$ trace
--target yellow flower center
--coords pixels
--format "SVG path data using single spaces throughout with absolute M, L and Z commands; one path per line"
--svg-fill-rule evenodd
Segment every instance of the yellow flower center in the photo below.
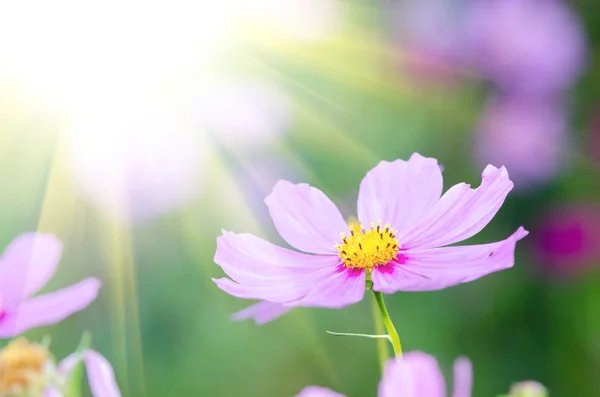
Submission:
M 339 251 L 339 256 L 347 268 L 357 268 L 371 270 L 376 266 L 386 264 L 397 257 L 400 246 L 396 237 L 396 231 L 387 224 L 382 228 L 380 221 L 376 225 L 371 222 L 370 229 L 366 230 L 363 226 L 355 223 L 350 225 L 350 235 L 341 234 L 342 244 L 336 244 Z
M 35 387 L 40 387 L 44 377 L 43 370 L 45 365 L 49 359 L 49 355 L 46 349 L 40 345 L 32 344 L 22 337 L 12 341 L 0 351 L 0 396 L 20 395 L 25 391 Z

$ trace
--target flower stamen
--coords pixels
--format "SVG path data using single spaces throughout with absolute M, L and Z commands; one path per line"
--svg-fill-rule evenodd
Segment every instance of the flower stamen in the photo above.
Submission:
M 355 224 L 350 224 L 350 236 L 346 236 L 345 233 L 341 233 L 341 239 L 344 243 L 335 245 L 339 251 L 339 256 L 345 267 L 372 270 L 375 266 L 387 264 L 397 256 L 400 246 L 396 237 L 397 232 L 387 223 L 382 229 L 380 221 L 376 225 L 371 222 L 370 229 L 366 230 L 363 225 Z

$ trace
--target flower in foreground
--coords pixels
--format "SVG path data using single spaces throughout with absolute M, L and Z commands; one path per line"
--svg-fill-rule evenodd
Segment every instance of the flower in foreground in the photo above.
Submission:
M 340 308 L 362 301 L 367 280 L 371 281 L 373 291 L 392 294 L 397 291 L 424 291 L 437 290 L 477 279 L 490 273 L 513 267 L 515 243 L 529 233 L 521 227 L 505 240 L 489 244 L 444 247 L 475 235 L 487 225 L 500 208 L 513 186 L 504 167 L 487 166 L 483 172 L 481 185 L 475 189 L 464 183 L 456 184 L 442 196 L 442 173 L 436 160 L 415 154 L 407 161 L 381 162 L 365 176 L 361 184 L 358 199 L 358 219 L 362 224 L 347 225 L 338 209 L 322 191 L 308 185 L 279 181 L 265 201 L 279 234 L 292 246 L 308 253 L 302 253 L 279 247 L 250 234 L 237 234 L 225 231 L 218 239 L 215 260 L 229 277 L 214 280 L 218 287 L 235 297 L 265 301 L 236 315 L 236 319 L 253 318 L 261 324 L 272 319 L 297 306 Z
M 0 260 L 0 338 L 10 338 L 33 328 L 57 323 L 74 313 L 87 307 L 97 296 L 100 286 L 100 281 L 94 278 L 88 278 L 66 288 L 50 293 L 37 296 L 32 296 L 37 292 L 48 282 L 54 273 L 61 255 L 62 245 L 55 237 L 46 234 L 28 233 L 19 236 L 13 240 L 5 250 Z
M 400 360 L 394 359 L 389 360 L 385 368 L 384 375 L 379 385 L 378 397 L 446 397 L 446 387 L 443 375 L 435 358 L 422 352 L 411 352 L 406 354 Z M 472 386 L 472 369 L 470 361 L 465 358 L 460 358 L 455 361 L 454 368 L 454 384 L 453 397 L 470 397 Z M 343 395 L 321 387 L 309 386 L 304 389 L 295 397 L 344 397 Z
M 29 396 L 62 397 L 64 389 L 68 388 L 75 367 L 82 358 L 87 371 L 91 391 L 94 397 L 120 397 L 120 392 L 115 380 L 112 368 L 106 359 L 93 350 L 85 350 L 79 353 L 72 354 L 56 365 L 47 347 L 36 343 L 31 343 L 22 337 L 12 341 L 0 350 L 0 396 Z

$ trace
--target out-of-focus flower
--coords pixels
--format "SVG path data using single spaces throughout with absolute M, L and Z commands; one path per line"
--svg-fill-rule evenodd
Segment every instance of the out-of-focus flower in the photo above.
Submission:
M 460 67 L 464 66 L 466 51 L 464 21 L 465 7 L 468 3 L 462 0 L 414 0 L 402 2 L 386 2 L 386 9 L 391 24 L 393 39 L 400 47 L 402 64 L 409 72 L 425 77 L 445 80 L 453 76 Z
M 253 148 L 262 147 L 278 137 L 287 129 L 290 119 L 290 102 L 285 92 L 279 87 L 266 81 L 251 80 L 247 81 L 239 80 L 231 80 L 198 87 L 188 95 L 189 107 L 194 114 L 202 129 L 209 133 L 219 143 L 229 147 L 247 150 Z
M 526 190 L 544 183 L 554 178 L 564 164 L 564 156 L 568 149 L 568 143 L 567 122 L 565 112 L 560 103 L 554 101 L 536 100 L 531 98 L 502 96 L 496 98 L 490 102 L 477 128 L 475 137 L 476 157 L 480 165 L 492 163 L 504 165 L 511 170 L 511 175 L 520 190 Z
M 41 396 L 45 389 L 49 378 L 50 360 L 50 355 L 48 351 L 44 346 L 30 343 L 22 337 L 12 341 L 0 350 L 0 396 Z
M 46 234 L 28 233 L 17 237 L 5 250 L 0 260 L 0 338 L 9 338 L 20 334 L 32 328 L 48 325 L 56 324 L 72 314 L 85 308 L 96 298 L 101 285 L 100 281 L 94 278 L 88 278 L 66 288 L 50 293 L 33 297 L 49 280 L 54 273 L 61 255 L 62 245 L 55 237 Z
M 481 245 L 444 247 L 475 235 L 487 225 L 498 211 L 513 186 L 504 167 L 499 169 L 490 165 L 483 171 L 481 184 L 476 190 L 465 184 L 454 185 L 442 197 L 442 176 L 437 160 L 414 154 L 409 161 L 382 162 L 367 174 L 361 184 L 358 200 L 358 219 L 362 224 L 347 225 L 338 209 L 323 192 L 306 184 L 295 185 L 286 181 L 279 181 L 265 201 L 278 232 L 291 246 L 311 254 L 301 253 L 276 246 L 253 235 L 225 232 L 218 238 L 215 260 L 230 278 L 214 279 L 218 287 L 231 295 L 245 299 L 254 299 L 292 307 L 298 306 L 340 308 L 363 300 L 367 276 L 371 280 L 373 290 L 386 293 L 437 290 L 477 279 L 490 273 L 513 266 L 515 244 L 528 233 L 521 227 L 504 241 Z M 256 317 L 258 310 L 245 317 Z M 265 306 L 279 314 L 271 304 Z
M 481 70 L 502 87 L 513 92 L 544 93 L 551 93 L 567 89 L 582 71 L 585 57 L 585 40 L 577 19 L 562 0 L 487 0 L 485 1 L 474 1 L 466 23 L 469 27 L 469 49 L 472 53 L 471 59 L 475 67 Z
M 562 275 L 574 274 L 588 267 L 600 259 L 600 208 L 592 207 L 588 205 L 579 205 L 552 209 L 548 212 L 537 227 L 534 239 L 532 240 L 535 257 L 541 267 L 551 273 Z
M 108 108 L 108 113 L 84 118 L 76 124 L 70 136 L 69 158 L 72 172 L 79 188 L 93 203 L 122 217 L 131 217 L 136 220 L 158 215 L 186 204 L 196 197 L 200 190 L 206 155 L 206 150 L 201 134 L 182 124 L 180 118 L 166 111 L 165 107 L 154 104 L 137 104 L 137 106 Z
M 379 385 L 378 397 L 446 397 L 446 387 L 443 375 L 435 358 L 427 354 L 417 351 L 405 354 L 402 359 L 391 359 L 386 365 L 383 377 Z M 455 361 L 454 368 L 454 386 L 453 397 L 470 397 L 472 388 L 472 367 L 470 361 L 465 358 L 460 358 Z M 311 386 L 304 389 L 295 397 L 345 397 L 326 388 Z
M 546 388 L 541 384 L 535 381 L 525 381 L 514 385 L 511 389 L 509 397 L 547 397 L 548 395 Z
M 90 387 L 93 397 L 117 397 L 121 396 L 111 365 L 103 356 L 92 350 L 87 349 L 69 356 L 57 365 L 46 347 L 40 344 L 28 342 L 24 337 L 12 341 L 0 350 L 0 396 L 63 397 L 71 384 L 73 371 L 82 359 L 87 370 Z

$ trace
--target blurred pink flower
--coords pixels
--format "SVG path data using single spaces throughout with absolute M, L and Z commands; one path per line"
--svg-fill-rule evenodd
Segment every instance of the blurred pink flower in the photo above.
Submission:
M 469 44 L 473 66 L 481 70 L 502 87 L 512 92 L 543 93 L 551 93 L 567 89 L 579 75 L 583 68 L 585 59 L 585 40 L 579 22 L 566 3 L 559 0 L 485 0 L 473 1 L 471 9 L 467 16 Z
M 466 45 L 463 18 L 467 1 L 437 0 L 413 0 L 401 2 L 386 2 L 386 13 L 390 21 L 394 41 L 400 45 L 402 66 L 410 73 L 423 77 L 446 81 L 454 77 L 459 68 L 464 66 Z
M 59 365 L 59 372 L 68 379 L 77 365 L 83 360 L 86 370 L 90 388 L 93 397 L 120 397 L 121 395 L 119 388 L 116 382 L 114 372 L 111 365 L 102 355 L 95 351 L 91 350 L 86 350 L 80 353 L 75 353 L 65 358 Z M 63 397 L 63 394 L 55 388 L 48 388 L 46 391 L 46 397 Z
M 94 278 L 88 278 L 76 284 L 54 292 L 34 297 L 33 295 L 43 288 L 53 275 L 61 255 L 62 245 L 56 238 L 50 235 L 34 233 L 28 233 L 15 238 L 5 250 L 0 260 L 0 338 L 11 338 L 33 328 L 48 325 L 56 324 L 74 313 L 87 307 L 97 296 L 100 286 L 100 281 Z
M 373 282 L 373 290 L 386 293 L 437 290 L 477 279 L 490 273 L 513 267 L 515 243 L 528 234 L 522 227 L 504 241 L 481 245 L 444 247 L 475 235 L 487 225 L 498 211 L 513 186 L 505 168 L 485 167 L 480 187 L 473 189 L 465 183 L 453 186 L 442 197 L 442 175 L 437 160 L 414 154 L 409 161 L 382 162 L 367 174 L 361 184 L 358 200 L 358 220 L 369 227 L 356 224 L 348 226 L 333 202 L 321 191 L 308 185 L 279 181 L 265 200 L 278 232 L 292 246 L 308 254 L 281 248 L 250 234 L 236 234 L 226 231 L 218 238 L 215 261 L 230 278 L 214 279 L 218 287 L 235 297 L 264 301 L 288 307 L 295 306 L 341 308 L 362 300 L 367 277 Z M 273 318 L 285 311 L 281 306 L 264 304 L 238 317 L 251 317 L 261 322 L 261 318 Z
M 540 266 L 551 274 L 564 275 L 573 274 L 585 269 L 600 260 L 600 208 L 586 205 L 555 208 L 547 212 L 537 227 L 532 241 L 535 257 Z
M 379 385 L 378 397 L 446 397 L 446 387 L 443 375 L 434 356 L 416 351 L 405 354 L 401 359 L 391 359 L 386 365 L 383 377 Z M 472 367 L 470 361 L 464 357 L 456 360 L 454 366 L 454 384 L 453 397 L 470 397 L 472 388 Z M 304 389 L 295 397 L 345 397 L 326 388 L 310 386 Z
M 568 135 L 565 111 L 559 102 L 520 97 L 501 96 L 490 101 L 477 128 L 475 137 L 476 157 L 480 165 L 491 163 L 504 165 L 511 170 L 511 175 L 520 190 L 527 190 L 553 179 L 564 166 L 565 154 L 568 150 Z

